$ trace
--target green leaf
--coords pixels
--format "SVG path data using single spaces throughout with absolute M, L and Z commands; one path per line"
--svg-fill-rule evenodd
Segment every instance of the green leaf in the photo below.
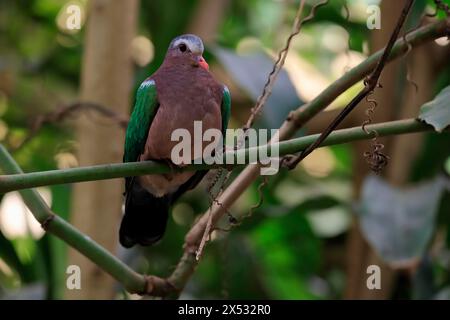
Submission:
M 383 259 L 395 267 L 403 267 L 415 262 L 421 258 L 435 229 L 436 217 L 439 208 L 440 200 L 448 182 L 445 178 L 439 176 L 432 180 L 406 189 L 400 189 L 389 185 L 379 177 L 371 176 L 364 182 L 359 212 L 362 231 L 365 237 Z
M 434 100 L 426 103 L 422 106 L 420 111 L 419 118 L 420 119 L 433 126 L 437 132 L 442 132 L 446 127 L 450 125 L 450 86 L 447 86 L 436 96 Z

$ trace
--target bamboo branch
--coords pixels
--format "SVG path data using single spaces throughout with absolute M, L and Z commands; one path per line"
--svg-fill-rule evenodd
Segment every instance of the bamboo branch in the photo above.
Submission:
M 164 164 L 151 161 L 144 162 L 122 163 L 90 166 L 59 170 L 53 170 L 30 173 L 18 173 L 0 176 L 0 193 L 5 193 L 10 191 L 58 184 L 100 180 L 159 173 L 167 173 L 171 170 Z M 266 154 L 271 157 L 271 148 L 268 144 L 263 146 L 254 147 L 227 152 L 223 155 L 222 164 L 193 164 L 179 169 L 179 172 L 192 171 L 222 167 L 228 167 L 231 165 L 225 162 L 228 159 L 234 159 L 234 164 L 239 159 L 245 159 L 246 164 L 238 164 L 234 166 L 243 166 L 249 163 L 249 155 L 252 154 L 256 156 L 260 154 Z M 423 131 L 432 129 L 427 125 L 412 119 L 405 120 L 395 121 L 368 126 L 369 129 L 380 130 L 380 136 L 385 135 L 398 134 Z M 320 134 L 315 134 L 307 136 L 271 144 L 272 148 L 278 148 L 280 156 L 297 152 L 302 151 L 318 138 Z M 365 132 L 359 127 L 354 127 L 335 131 L 323 142 L 323 146 L 338 144 L 364 139 L 369 139 L 370 136 L 364 137 Z M 5 169 L 5 173 L 10 173 L 14 171 Z M 6 149 L 2 146 L 2 153 L 6 153 Z
M 67 222 L 53 213 L 36 190 L 32 189 L 19 191 L 25 203 L 35 217 L 46 231 L 52 233 L 80 252 L 121 283 L 122 283 L 127 290 L 131 292 L 143 292 L 147 286 L 147 281 L 145 277 L 137 273 L 111 254 L 101 246 Z M 22 174 L 22 171 L 3 145 L 0 145 L 0 167 L 4 173 L 11 174 Z

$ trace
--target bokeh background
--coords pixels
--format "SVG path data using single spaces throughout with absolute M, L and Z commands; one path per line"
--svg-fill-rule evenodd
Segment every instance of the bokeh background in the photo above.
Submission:
M 213 74 L 230 88 L 232 96 L 232 129 L 242 126 L 261 90 L 278 51 L 289 35 L 298 4 L 296 0 L 132 0 L 128 1 L 2 0 L 0 4 L 0 139 L 25 171 L 29 172 L 121 161 L 124 131 L 121 121 L 129 116 L 137 86 L 161 65 L 170 40 L 181 33 L 194 33 L 202 37 L 206 45 L 205 55 Z M 183 293 L 181 298 L 342 299 L 425 299 L 450 297 L 450 195 L 445 176 L 450 172 L 450 133 L 431 133 L 382 138 L 391 161 L 380 177 L 372 176 L 362 154 L 371 147 L 368 141 L 317 149 L 292 172 L 283 172 L 271 178 L 263 191 L 263 204 L 238 227 L 229 232 L 215 232 L 194 275 Z M 257 127 L 277 128 L 291 110 L 309 101 L 348 70 L 385 45 L 402 8 L 404 1 L 330 0 L 295 39 L 284 68 L 258 122 Z M 0 299 L 134 298 L 102 271 L 53 236 L 45 235 L 26 208 L 16 192 L 0 195 Z M 139 271 L 164 277 L 170 274 L 181 255 L 184 236 L 194 221 L 210 205 L 205 192 L 209 180 L 182 198 L 172 210 L 166 235 L 160 244 L 150 248 L 127 250 L 119 247 L 117 232 L 121 214 L 123 181 L 117 180 L 38 188 L 53 210 Z M 417 116 L 419 108 L 450 83 L 450 47 L 446 39 L 439 39 L 410 52 L 407 57 L 388 66 L 381 79 L 383 87 L 374 95 L 379 104 L 375 117 L 376 122 Z M 343 94 L 297 135 L 320 132 L 363 85 L 359 83 Z M 233 206 L 230 213 L 248 212 L 259 200 L 257 180 Z M 66 267 L 74 264 L 80 266 L 82 273 L 82 290 L 66 289 Z M 433 11 L 433 1 L 417 0 L 408 21 L 407 30 L 416 27 L 424 10 Z M 68 30 L 65 23 L 69 5 L 77 5 L 82 9 L 81 30 Z M 382 29 L 370 31 L 366 25 L 368 5 L 380 5 Z M 381 271 L 381 290 L 369 290 L 366 285 L 369 265 L 378 265 Z M 366 105 L 362 103 L 341 127 L 360 126 L 364 120 Z M 76 107 L 81 100 L 107 107 L 115 116 L 109 117 L 91 108 Z M 318 1 L 306 1 L 305 14 Z

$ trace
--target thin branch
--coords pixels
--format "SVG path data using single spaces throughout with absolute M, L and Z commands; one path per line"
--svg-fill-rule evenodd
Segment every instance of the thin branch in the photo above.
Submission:
M 285 165 L 291 169 L 296 167 L 300 161 L 306 157 L 318 147 L 319 147 L 326 138 L 350 113 L 362 100 L 375 90 L 378 85 L 379 78 L 386 64 L 405 21 L 414 2 L 414 0 L 407 0 L 395 27 L 388 42 L 375 68 L 368 78 L 364 82 L 365 86 L 338 115 L 322 133 L 318 139 L 299 155 L 292 158 Z M 408 50 L 410 47 L 408 43 Z
M 330 85 L 315 98 L 307 104 L 303 105 L 294 111 L 292 111 L 280 129 L 286 133 L 286 138 L 288 138 L 301 128 L 312 118 L 327 107 L 342 93 L 359 81 L 370 74 L 375 67 L 381 56 L 383 49 L 371 55 L 371 56 L 357 66 L 352 69 Z M 409 43 L 414 49 L 425 43 L 441 37 L 447 35 L 450 24 L 450 20 L 448 19 L 427 25 L 416 30 L 408 35 L 408 43 L 401 39 L 397 40 L 387 61 L 391 61 L 403 55 L 408 49 Z
M 274 85 L 278 76 L 284 65 L 293 39 L 299 34 L 303 25 L 307 22 L 313 19 L 318 8 L 327 4 L 328 0 L 320 2 L 313 6 L 309 15 L 303 19 L 301 18 L 304 6 L 306 0 L 300 0 L 290 35 L 287 39 L 284 47 L 279 52 L 276 60 L 264 86 L 262 92 L 251 111 L 249 118 L 243 127 L 243 134 L 238 137 L 237 148 L 238 149 L 242 148 L 245 142 L 249 128 L 253 126 L 255 119 L 259 115 L 267 100 L 270 96 Z M 202 254 L 203 249 L 210 238 L 211 224 L 211 215 L 210 215 L 199 246 L 196 252 L 196 259 L 199 260 Z M 221 205 L 220 201 L 216 199 L 223 193 L 224 187 L 231 175 L 232 171 L 230 170 L 222 181 L 221 180 L 219 191 L 216 196 L 213 197 L 213 200 L 210 206 L 214 203 Z M 215 186 L 217 179 L 213 183 L 209 188 L 210 190 Z M 220 176 L 223 172 L 219 171 L 216 176 Z
M 279 73 L 283 67 L 289 51 L 292 41 L 295 36 L 299 34 L 303 25 L 313 19 L 315 15 L 317 10 L 321 7 L 327 4 L 330 0 L 325 0 L 316 4 L 312 7 L 309 15 L 303 19 L 301 19 L 301 16 L 305 2 L 305 0 L 301 0 L 295 18 L 294 24 L 292 28 L 292 31 L 286 41 L 286 43 L 283 49 L 279 51 L 277 59 L 274 65 L 272 70 L 269 75 L 267 81 L 264 86 L 261 94 L 258 98 L 255 105 L 251 110 L 251 113 L 244 127 L 244 130 L 248 129 L 253 126 L 256 117 L 264 106 L 267 100 L 271 94 L 272 90 Z

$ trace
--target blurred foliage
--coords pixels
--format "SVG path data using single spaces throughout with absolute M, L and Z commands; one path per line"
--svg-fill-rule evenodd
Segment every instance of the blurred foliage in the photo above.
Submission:
M 293 172 L 283 172 L 269 180 L 268 186 L 263 190 L 264 204 L 232 232 L 215 232 L 213 240 L 207 247 L 202 261 L 184 293 L 183 298 L 229 298 L 313 299 L 342 298 L 345 286 L 346 233 L 349 229 L 353 204 L 352 197 L 353 151 L 350 145 L 341 145 L 318 150 Z M 0 7 L 0 142 L 6 144 L 25 171 L 47 170 L 65 166 L 73 160 L 76 144 L 71 123 L 47 125 L 28 143 L 20 147 L 36 117 L 74 100 L 78 90 L 83 49 L 84 28 L 79 33 L 69 33 L 58 27 L 57 20 L 66 0 L 2 0 Z M 282 118 L 276 106 L 292 108 L 309 99 L 303 92 L 322 89 L 342 74 L 348 62 L 347 42 L 350 35 L 350 52 L 362 59 L 368 54 L 369 31 L 365 26 L 365 4 L 378 1 L 348 0 L 350 16 L 347 20 L 342 1 L 332 1 L 320 10 L 313 22 L 306 25 L 301 34 L 293 43 L 293 57 L 309 68 L 307 81 L 316 86 L 302 91 L 301 81 L 293 77 L 296 71 L 287 67 L 283 77 L 290 96 L 275 93 L 267 118 L 279 123 Z M 282 46 L 290 30 L 296 9 L 296 1 L 254 0 L 231 0 L 216 33 L 217 48 L 210 47 L 205 57 L 213 62 L 211 70 L 225 70 L 228 80 L 241 90 L 233 93 L 232 125 L 240 127 L 259 91 L 249 92 L 239 72 L 233 73 L 215 49 L 233 54 L 235 59 L 245 51 L 246 46 L 256 43 L 266 60 Z M 30 236 L 9 239 L 0 231 L 0 297 L 62 298 L 65 284 L 66 246 L 55 237 L 47 235 L 35 242 Z M 166 276 L 174 267 L 181 255 L 184 235 L 198 214 L 209 206 L 202 186 L 184 197 L 173 210 L 166 235 L 159 245 L 147 249 L 119 250 L 118 255 L 138 271 Z M 152 59 L 146 66 L 135 66 L 135 87 L 161 64 L 167 47 L 173 37 L 186 31 L 198 7 L 199 0 L 142 0 L 139 15 L 139 34 L 149 38 L 155 50 Z M 448 257 L 450 246 L 450 195 L 448 190 L 442 197 L 437 215 L 437 223 L 431 227 L 435 238 L 445 239 L 439 251 L 431 253 L 427 249 L 412 285 L 404 289 L 399 283 L 395 295 L 407 298 L 444 296 L 450 285 Z M 411 183 L 433 178 L 443 171 L 443 166 L 450 156 L 450 134 L 429 133 L 411 173 Z M 71 186 L 52 186 L 52 209 L 64 218 L 69 219 Z M 232 213 L 246 213 L 259 199 L 256 182 L 231 209 Z M 435 88 L 436 94 L 450 83 L 448 67 L 441 70 Z M 429 0 L 417 1 L 409 23 L 413 27 Z M 340 98 L 338 107 L 346 103 L 358 87 L 354 87 Z M 264 69 L 257 63 L 252 76 L 267 70 L 267 60 Z M 82 6 L 86 7 L 86 1 L 78 1 Z M 312 1 L 307 1 L 308 12 Z

